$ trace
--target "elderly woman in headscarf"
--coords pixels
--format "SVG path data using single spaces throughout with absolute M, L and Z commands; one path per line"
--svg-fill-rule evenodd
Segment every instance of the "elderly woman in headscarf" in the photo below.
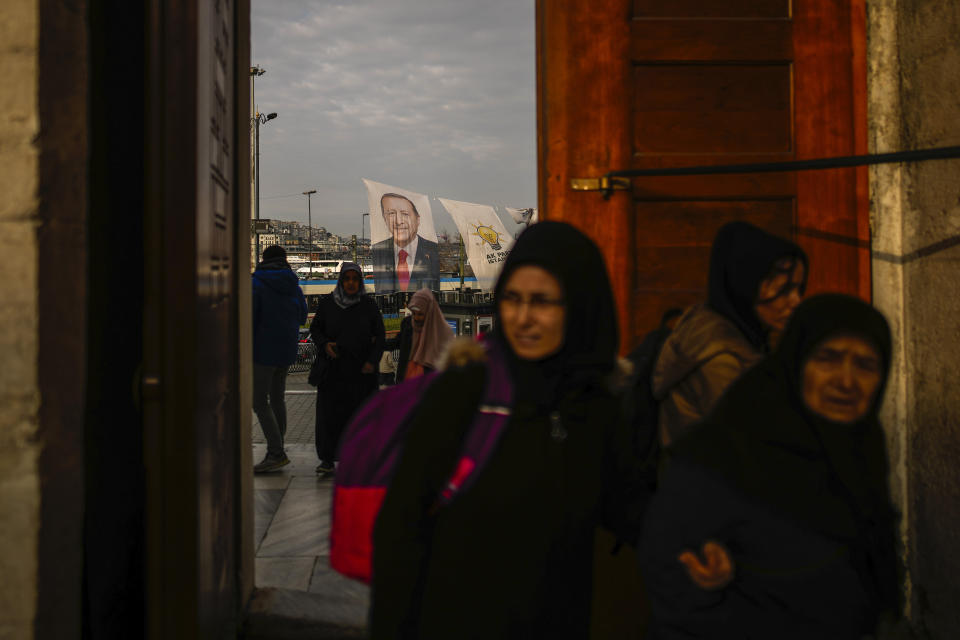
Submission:
M 382 317 L 376 304 L 365 292 L 361 267 L 355 263 L 345 262 L 341 269 L 336 287 L 332 293 L 322 299 L 310 327 L 310 332 L 317 351 L 317 358 L 325 358 L 325 370 L 317 388 L 315 444 L 320 463 L 316 469 L 317 473 L 328 475 L 334 472 L 339 438 L 347 422 L 366 397 L 377 389 L 377 368 L 383 349 L 385 335 Z
M 844 295 L 831 294 L 814 297 L 798 306 L 776 351 L 736 382 L 704 423 L 672 446 L 672 460 L 647 514 L 640 551 L 641 565 L 651 600 L 657 638 L 857 638 L 874 632 L 881 612 L 898 612 L 898 582 L 894 539 L 895 516 L 887 485 L 888 467 L 884 436 L 877 418 L 891 358 L 890 332 L 883 316 L 866 303 Z
M 659 426 L 661 444 L 668 445 L 706 416 L 733 381 L 762 359 L 785 325 L 805 290 L 808 270 L 807 257 L 800 247 L 748 223 L 739 221 L 727 224 L 718 231 L 711 249 L 707 302 L 690 308 L 683 315 L 661 349 L 655 365 L 651 381 L 654 397 L 660 401 Z
M 617 350 L 617 327 L 613 298 L 602 255 L 594 243 L 568 224 L 541 221 L 523 232 L 506 261 L 495 288 L 496 328 L 480 343 L 457 341 L 449 356 L 457 363 L 436 376 L 412 418 L 398 465 L 375 524 L 370 632 L 372 638 L 585 638 L 589 634 L 595 526 L 602 522 L 630 543 L 636 541 L 640 514 L 648 496 L 639 479 L 639 467 L 631 456 L 630 437 L 608 386 Z M 435 506 L 455 466 L 469 424 L 477 411 L 506 411 L 510 416 L 493 450 L 470 487 L 440 509 Z M 514 395 L 510 407 L 480 407 L 487 368 L 498 353 L 504 363 Z M 476 349 L 482 357 L 468 357 Z
M 387 341 L 386 349 L 400 348 L 398 357 L 396 383 L 434 371 L 447 345 L 455 336 L 446 321 L 431 290 L 424 288 L 413 294 L 406 306 L 412 313 L 402 321 L 399 335 Z

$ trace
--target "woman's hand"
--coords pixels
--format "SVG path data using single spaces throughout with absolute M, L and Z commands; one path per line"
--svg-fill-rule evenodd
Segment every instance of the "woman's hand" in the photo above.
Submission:
M 734 574 L 734 564 L 728 551 L 719 543 L 711 540 L 704 543 L 702 550 L 702 555 L 707 564 L 702 563 L 700 559 L 694 551 L 686 550 L 677 556 L 678 561 L 684 565 L 691 580 L 702 589 L 711 590 L 721 589 L 732 581 Z
M 329 358 L 334 359 L 338 357 L 336 349 L 336 343 L 332 342 L 327 342 L 325 345 L 325 351 L 328 357 Z

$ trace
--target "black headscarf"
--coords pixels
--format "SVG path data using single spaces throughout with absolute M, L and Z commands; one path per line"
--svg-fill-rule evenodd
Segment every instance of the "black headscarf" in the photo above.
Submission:
M 776 351 L 734 383 L 701 427 L 676 443 L 671 452 L 678 459 L 690 460 L 718 474 L 745 497 L 806 527 L 849 545 L 853 562 L 878 611 L 896 608 L 898 595 L 894 541 L 895 518 L 887 483 L 888 464 L 883 433 L 877 417 L 891 360 L 891 339 L 887 321 L 873 307 L 855 298 L 837 293 L 814 296 L 799 305 L 790 319 Z M 833 423 L 807 410 L 802 399 L 803 368 L 808 358 L 822 341 L 841 334 L 864 338 L 876 348 L 882 359 L 882 377 L 875 401 L 863 418 L 852 424 Z
M 517 376 L 517 383 L 539 397 L 542 404 L 551 404 L 565 391 L 596 382 L 614 367 L 618 344 L 618 332 L 615 304 L 602 253 L 593 241 L 568 223 L 545 221 L 530 226 L 521 233 L 505 262 L 495 288 L 495 299 L 499 299 L 505 284 L 514 270 L 522 265 L 535 265 L 551 273 L 562 285 L 566 311 L 564 343 L 559 352 L 537 363 L 525 362 L 515 356 L 502 333 L 498 307 L 496 313 L 495 334 L 510 355 Z
M 341 268 L 337 284 L 333 292 L 333 297 L 336 304 L 341 308 L 347 308 L 359 303 L 365 294 L 365 286 L 363 280 L 363 275 L 362 268 L 354 262 L 344 262 Z M 350 271 L 354 271 L 358 273 L 360 277 L 360 286 L 358 292 L 351 296 L 346 293 L 343 287 L 343 281 L 344 275 Z
M 807 256 L 804 251 L 794 243 L 771 234 L 747 222 L 737 221 L 724 225 L 718 232 L 712 245 L 708 283 L 708 303 L 711 308 L 734 322 L 752 344 L 760 350 L 766 349 L 766 332 L 754 310 L 760 283 L 774 272 L 776 262 L 786 257 L 793 261 L 786 273 L 791 273 L 796 260 L 804 264 L 804 276 L 800 291 L 802 295 L 806 285 L 808 268 Z

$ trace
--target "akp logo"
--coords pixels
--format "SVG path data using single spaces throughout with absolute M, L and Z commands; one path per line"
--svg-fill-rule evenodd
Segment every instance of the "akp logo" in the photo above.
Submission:
M 501 235 L 490 226 L 479 224 L 473 224 L 476 230 L 472 235 L 478 236 L 490 245 L 492 249 L 498 251 L 502 249 L 499 239 Z

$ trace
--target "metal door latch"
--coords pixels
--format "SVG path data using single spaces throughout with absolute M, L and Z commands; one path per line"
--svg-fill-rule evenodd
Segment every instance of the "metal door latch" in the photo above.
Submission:
M 630 181 L 626 179 L 603 176 L 599 178 L 575 178 L 571 179 L 570 184 L 571 188 L 576 191 L 602 191 L 605 199 L 610 197 L 614 190 L 628 190 L 632 187 Z

